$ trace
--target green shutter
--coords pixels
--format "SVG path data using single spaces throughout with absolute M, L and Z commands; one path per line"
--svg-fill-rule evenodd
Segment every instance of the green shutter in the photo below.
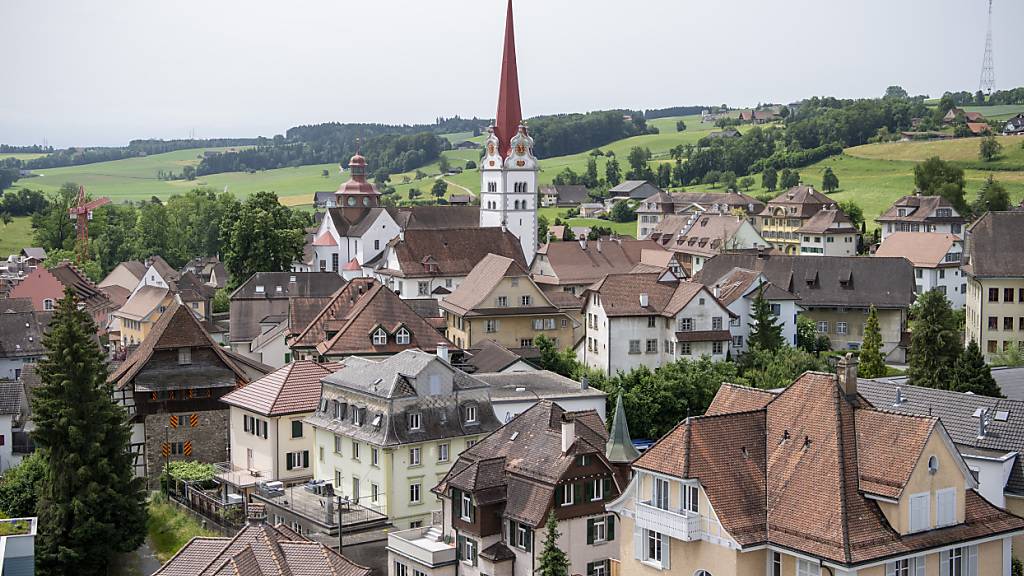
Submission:
M 292 470 L 293 466 L 293 454 L 289 452 L 289 453 L 286 454 L 286 469 L 288 470 Z
M 578 504 L 582 503 L 585 490 L 586 483 L 575 483 L 573 485 L 573 503 Z M 582 488 L 581 484 L 583 484 Z
M 555 506 L 561 506 L 564 501 L 564 492 L 565 488 L 561 485 L 557 485 L 555 488 Z
M 607 520 L 607 526 L 606 530 L 607 532 L 607 540 L 612 542 L 615 538 L 615 515 L 608 515 Z M 606 573 L 610 574 L 610 572 L 606 572 Z
M 525 538 L 526 536 L 525 549 L 528 552 L 532 552 L 533 534 L 533 528 L 527 528 Z
M 594 563 L 592 562 L 588 562 L 586 566 L 586 572 L 587 576 L 593 576 L 594 574 Z
M 584 482 L 585 494 L 585 501 L 589 502 L 593 499 L 594 495 L 593 484 L 589 481 Z
M 462 560 L 462 553 L 465 541 L 464 536 L 458 534 L 456 541 L 456 560 Z
M 451 494 L 452 501 L 451 515 L 452 519 L 460 518 L 461 496 L 461 491 L 452 487 Z
M 470 501 L 469 512 L 470 512 L 469 516 L 471 522 L 475 522 L 476 510 L 476 506 L 471 497 Z
M 610 498 L 612 490 L 612 480 L 610 477 L 602 478 L 603 487 L 603 491 L 604 499 Z
M 471 540 L 472 544 L 472 556 L 471 560 L 474 567 L 478 565 L 478 544 L 476 540 Z
M 587 532 L 586 541 L 588 545 L 593 545 L 595 537 L 594 532 L 594 519 L 587 519 Z M 590 567 L 588 563 L 588 573 Z
M 309 451 L 305 450 L 302 455 L 303 465 L 304 469 L 309 467 Z

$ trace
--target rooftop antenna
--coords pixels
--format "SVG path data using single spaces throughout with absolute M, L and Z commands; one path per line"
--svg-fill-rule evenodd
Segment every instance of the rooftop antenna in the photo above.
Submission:
M 992 0 L 988 0 L 988 18 L 986 39 L 984 55 L 979 87 L 979 91 L 983 91 L 990 95 L 995 88 L 995 78 L 993 54 L 992 39 Z

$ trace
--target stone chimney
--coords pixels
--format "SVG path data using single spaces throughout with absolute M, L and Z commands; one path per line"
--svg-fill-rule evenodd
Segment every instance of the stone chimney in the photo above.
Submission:
M 576 438 L 575 429 L 575 423 L 572 417 L 568 413 L 563 413 L 561 419 L 561 445 L 562 453 L 567 453 L 574 443 Z
M 845 395 L 849 399 L 854 399 L 857 395 L 857 384 L 858 360 L 854 357 L 852 353 L 846 353 L 837 363 L 837 377 L 839 385 Z
M 716 299 L 720 297 L 720 285 L 716 284 L 713 289 L 713 294 Z
M 437 357 L 445 362 L 449 362 L 449 351 L 448 347 L 446 343 L 438 343 L 436 346 L 436 353 Z
M 246 523 L 251 526 L 260 525 L 266 523 L 267 516 L 264 505 L 260 503 L 249 503 L 247 506 L 247 518 Z

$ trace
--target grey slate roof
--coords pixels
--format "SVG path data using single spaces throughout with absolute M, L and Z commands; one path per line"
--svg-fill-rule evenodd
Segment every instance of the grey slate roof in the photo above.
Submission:
M 939 418 L 948 433 L 961 452 L 983 450 L 1024 453 L 1024 401 L 1002 398 L 997 398 L 908 385 L 903 378 L 874 380 L 858 380 L 858 393 L 878 409 Z M 978 418 L 973 415 L 978 408 L 987 408 L 994 414 L 999 411 L 1008 411 L 1008 419 L 1004 422 L 992 419 L 985 438 L 978 439 Z M 1024 496 L 1024 459 L 1018 455 L 1006 486 L 1006 491 Z M 898 406 L 894 405 L 898 386 L 904 402 Z
M 964 269 L 967 274 L 976 277 L 1017 277 L 1024 276 L 1024 212 L 1009 211 L 1007 212 L 988 212 L 968 228 Z
M 540 398 L 554 400 L 570 397 L 605 397 L 607 393 L 592 387 L 583 388 L 580 382 L 547 370 L 533 370 L 535 371 L 475 374 L 476 378 L 487 384 L 491 387 L 490 397 L 494 400 L 536 400 Z
M 0 380 L 0 415 L 18 415 L 21 411 L 22 405 L 23 389 L 22 384 L 17 381 L 7 380 Z
M 1008 398 L 1016 400 L 1024 401 L 1024 367 L 999 367 L 997 368 L 992 368 L 991 373 L 997 384 L 1004 395 Z
M 230 295 L 232 299 L 284 299 L 294 297 L 328 297 L 344 285 L 345 281 L 337 273 L 331 272 L 256 272 Z M 265 291 L 261 294 L 256 292 L 256 286 L 263 286 Z M 281 287 L 281 292 L 276 291 L 277 286 Z M 295 277 L 295 282 L 291 282 L 291 277 Z
M 493 340 L 484 340 L 479 343 L 479 348 L 470 351 L 471 355 L 465 362 L 471 373 L 479 375 L 499 372 L 521 360 L 521 356 L 497 342 Z
M 52 312 L 32 312 L 6 312 L 0 313 L 0 358 L 17 358 L 39 356 L 44 355 L 46 351 L 42 343 L 42 337 L 52 318 Z
M 708 260 L 694 280 L 712 284 L 736 267 L 763 273 L 775 285 L 799 297 L 799 305 L 806 307 L 849 307 L 906 308 L 913 302 L 915 282 L 913 265 L 904 258 L 777 255 L 767 253 L 743 252 L 720 254 Z

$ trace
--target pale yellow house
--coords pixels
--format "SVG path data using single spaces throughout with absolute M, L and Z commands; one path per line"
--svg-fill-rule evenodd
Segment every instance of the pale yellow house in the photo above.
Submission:
M 799 185 L 787 190 L 770 201 L 754 220 L 755 227 L 764 239 L 773 244 L 776 249 L 785 254 L 799 254 L 802 236 L 799 231 L 807 222 L 823 208 L 835 204 L 833 200 L 809 186 Z
M 554 341 L 558 348 L 565 349 L 574 345 L 573 331 L 578 321 L 574 319 L 575 314 L 559 308 L 533 280 L 527 270 L 513 259 L 489 253 L 471 272 L 453 293 L 442 300 L 440 306 L 444 312 L 447 323 L 447 337 L 458 347 L 464 349 L 478 347 L 484 340 L 493 340 L 509 348 L 532 348 L 536 337 L 543 335 Z
M 446 474 L 458 455 L 484 436 L 500 427 L 489 400 L 490 386 L 449 365 L 443 348 L 435 355 L 416 350 L 406 350 L 380 361 L 352 356 L 345 359 L 336 372 L 322 379 L 322 393 L 319 407 L 304 421 L 313 428 L 314 452 L 311 458 L 315 480 L 330 483 L 334 494 L 350 502 L 386 515 L 394 527 L 411 528 L 431 524 L 431 511 L 438 509 L 438 499 L 430 491 Z
M 990 576 L 1010 574 L 1012 537 L 1024 532 L 1024 520 L 993 505 L 977 492 L 977 482 L 938 418 L 900 414 L 872 407 L 857 391 L 856 361 L 848 354 L 833 374 L 807 372 L 780 394 L 730 385 L 722 386 L 705 416 L 688 418 L 634 462 L 634 478 L 622 497 L 608 506 L 621 517 L 622 540 L 620 573 L 641 576 L 668 572 L 681 576 L 825 576 L 890 576 Z
M 287 485 L 298 483 L 312 478 L 314 442 L 313 428 L 303 421 L 316 410 L 320 400 L 321 380 L 338 368 L 337 364 L 300 360 L 286 365 L 263 377 L 222 397 L 221 401 L 229 405 L 229 461 L 219 466 L 217 478 L 226 488 L 226 493 L 249 494 L 260 482 L 279 481 Z
M 968 228 L 965 246 L 966 259 L 962 269 L 966 280 L 966 303 L 965 343 L 975 339 L 988 360 L 997 352 L 1015 346 L 1024 349 L 1024 212 L 988 212 Z
M 175 299 L 174 294 L 166 288 L 149 285 L 140 285 L 121 308 L 111 314 L 113 324 L 119 332 L 122 347 L 139 345 L 148 335 L 153 326 L 170 306 Z

